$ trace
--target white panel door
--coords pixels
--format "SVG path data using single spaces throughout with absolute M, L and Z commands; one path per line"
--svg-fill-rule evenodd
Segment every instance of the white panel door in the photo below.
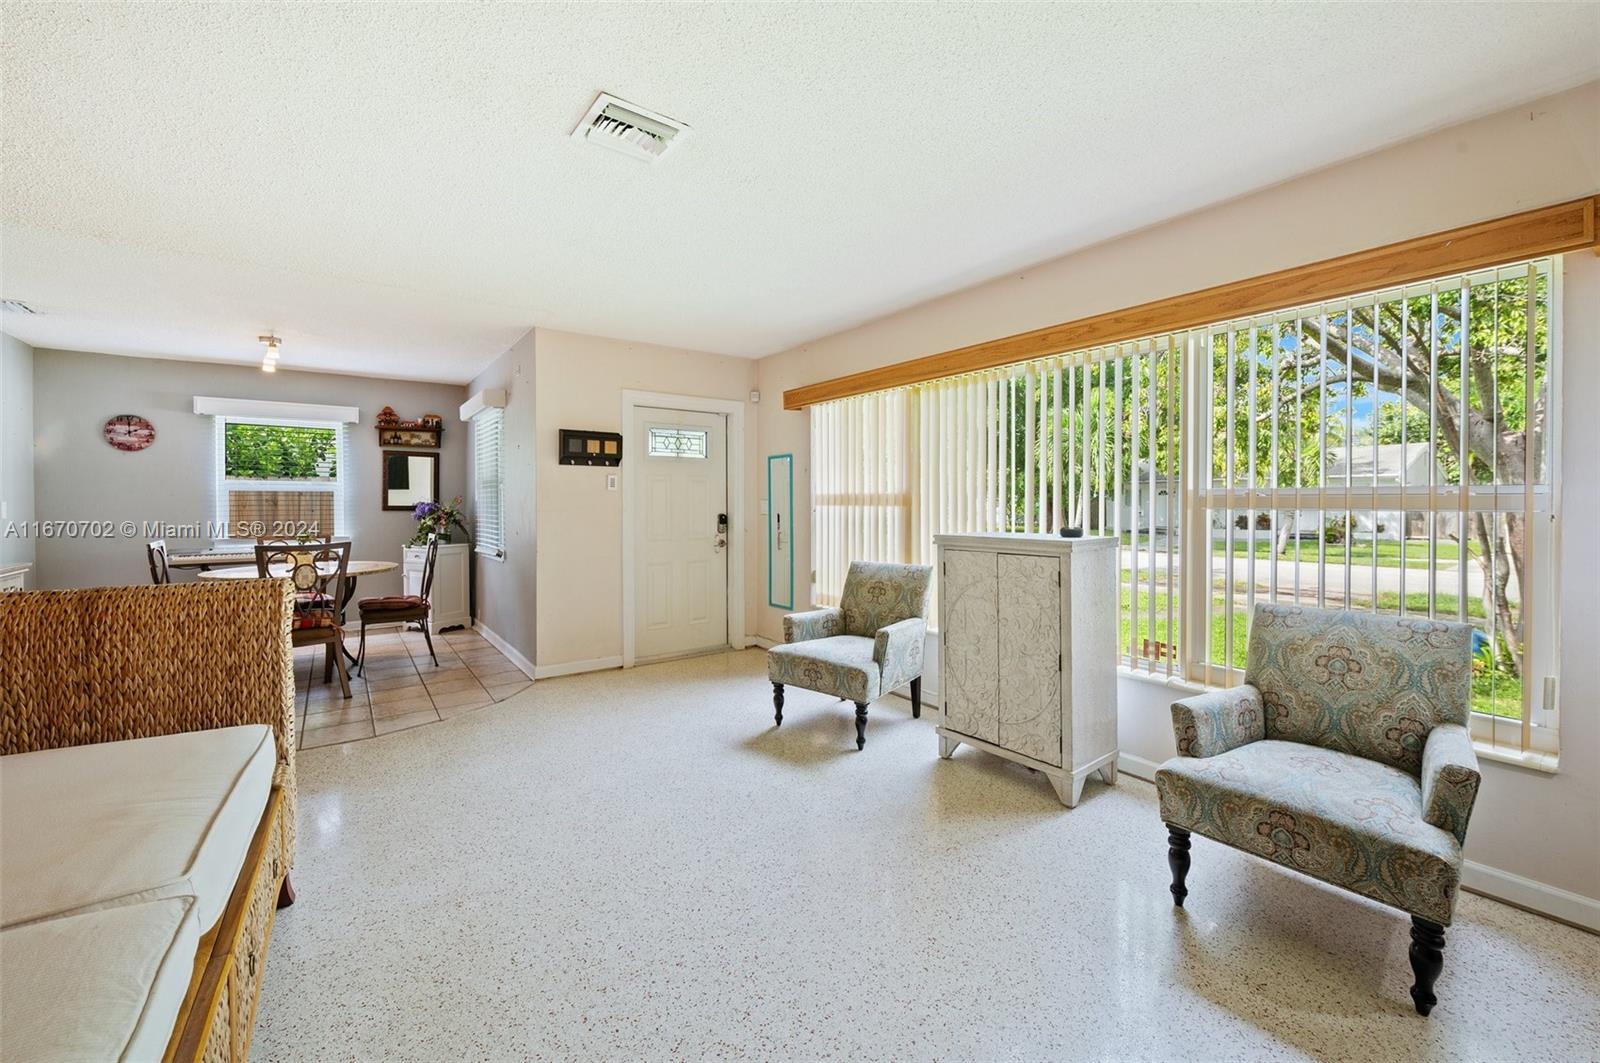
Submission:
M 727 465 L 725 415 L 650 408 L 635 409 L 633 431 L 638 451 L 623 458 L 641 479 L 637 493 L 639 526 L 633 530 L 635 546 L 635 655 L 640 661 L 727 648 L 727 526 L 718 520 L 727 513 Z
M 999 739 L 998 590 L 996 553 L 948 549 L 943 555 L 944 563 L 940 592 L 944 602 L 943 621 L 945 625 L 941 662 L 945 723 L 951 729 L 995 744 Z

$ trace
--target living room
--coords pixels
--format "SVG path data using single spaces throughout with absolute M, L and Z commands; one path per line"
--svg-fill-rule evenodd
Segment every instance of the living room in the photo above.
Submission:
M 12 1059 L 585 1058 L 1597 1058 L 1600 1025 L 1600 666 L 1585 637 L 1600 621 L 1588 550 L 1600 509 L 1600 368 L 1600 10 L 1591 4 L 1205 5 L 70 5 L 3 0 L 0 227 L 0 1052 Z

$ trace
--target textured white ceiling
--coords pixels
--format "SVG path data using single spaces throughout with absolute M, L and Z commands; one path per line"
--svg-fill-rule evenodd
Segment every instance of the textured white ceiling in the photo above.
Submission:
M 899 6 L 36 4 L 6 0 L 3 9 L 3 120 L 0 125 L 0 295 L 36 304 L 40 316 L 6 315 L 5 328 L 34 345 L 256 362 L 256 334 L 271 328 L 286 337 L 283 365 L 462 382 L 534 324 L 754 357 L 1402 139 L 1600 76 L 1600 4 L 1546 4 Z M 574 141 L 567 134 L 600 89 L 670 115 L 693 127 L 667 157 L 651 165 Z

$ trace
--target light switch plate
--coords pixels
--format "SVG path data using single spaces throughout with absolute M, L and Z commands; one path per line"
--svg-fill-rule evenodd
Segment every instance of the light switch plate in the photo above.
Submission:
M 618 490 L 619 479 L 616 473 L 607 474 L 606 481 L 606 488 L 609 492 Z
M 769 511 L 768 499 L 762 498 L 760 502 L 760 515 L 767 515 Z

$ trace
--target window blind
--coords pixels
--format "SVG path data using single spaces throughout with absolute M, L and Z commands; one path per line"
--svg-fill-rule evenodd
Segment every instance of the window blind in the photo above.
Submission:
M 1465 621 L 1476 628 L 1472 707 L 1474 736 L 1534 758 L 1555 752 L 1555 497 L 1550 488 L 1557 427 L 1551 396 L 1559 375 L 1559 267 L 1547 258 L 1090 349 L 812 406 L 814 599 L 835 604 L 850 560 L 933 561 L 933 536 L 946 532 L 1053 534 L 1064 525 L 1120 541 L 1120 656 L 1132 667 L 1223 686 L 1241 680 L 1253 604 L 1280 601 Z
M 819 605 L 838 605 L 848 564 L 853 560 L 908 561 L 911 555 L 910 417 L 910 392 L 890 391 L 859 396 L 812 408 L 813 602 Z
M 504 528 L 503 409 L 491 406 L 472 416 L 473 454 L 473 499 L 475 551 L 498 558 L 504 558 Z

